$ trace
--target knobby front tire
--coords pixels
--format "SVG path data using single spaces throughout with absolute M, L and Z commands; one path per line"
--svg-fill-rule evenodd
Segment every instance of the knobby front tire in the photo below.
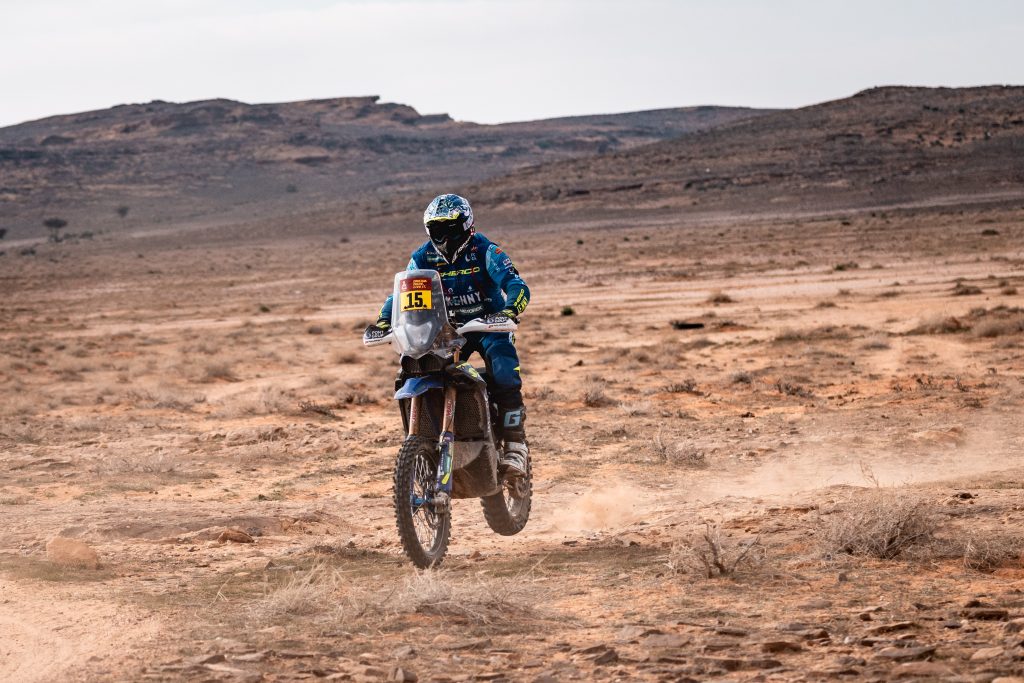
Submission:
M 395 509 L 397 530 L 405 553 L 415 566 L 424 569 L 439 565 L 446 554 L 450 540 L 451 522 L 450 508 L 442 513 L 435 513 L 428 503 L 416 503 L 432 495 L 437 471 L 437 445 L 434 441 L 418 437 L 408 437 L 397 455 L 394 476 L 393 500 Z

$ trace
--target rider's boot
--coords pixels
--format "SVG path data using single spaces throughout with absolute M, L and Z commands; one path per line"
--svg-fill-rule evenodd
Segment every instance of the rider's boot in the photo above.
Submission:
M 499 459 L 499 464 L 502 470 L 513 476 L 526 476 L 528 467 L 528 457 L 529 453 L 524 426 L 526 415 L 525 407 L 520 404 L 516 406 L 501 406 L 500 411 L 502 422 L 502 432 L 504 443 L 503 451 Z

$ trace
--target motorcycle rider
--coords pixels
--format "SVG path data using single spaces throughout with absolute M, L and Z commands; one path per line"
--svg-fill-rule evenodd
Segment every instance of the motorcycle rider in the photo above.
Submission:
M 484 315 L 497 313 L 517 321 L 529 303 L 529 291 L 508 254 L 476 230 L 471 206 L 467 200 L 456 194 L 442 194 L 433 199 L 424 212 L 423 221 L 428 240 L 412 254 L 407 269 L 431 269 L 439 272 L 445 292 L 447 308 L 459 324 Z M 526 475 L 528 450 L 524 425 L 526 416 L 521 389 L 520 366 L 513 333 L 468 333 L 461 357 L 466 360 L 474 351 L 483 357 L 492 380 L 492 396 L 497 404 L 504 447 L 499 464 L 510 474 Z M 389 296 L 380 310 L 375 327 L 390 330 L 393 298 Z

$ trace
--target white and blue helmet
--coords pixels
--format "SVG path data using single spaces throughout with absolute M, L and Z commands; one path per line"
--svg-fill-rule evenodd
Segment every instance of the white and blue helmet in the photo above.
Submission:
M 473 213 L 469 202 L 464 198 L 455 194 L 445 194 L 435 197 L 424 212 L 423 220 L 425 229 L 431 242 L 437 251 L 448 264 L 453 263 L 466 247 L 475 231 Z

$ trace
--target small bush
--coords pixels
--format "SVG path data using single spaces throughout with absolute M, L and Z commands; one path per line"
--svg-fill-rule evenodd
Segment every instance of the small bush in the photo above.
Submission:
M 970 329 L 970 326 L 962 321 L 958 318 L 950 316 L 936 315 L 923 320 L 916 326 L 909 331 L 909 334 L 950 334 L 962 332 Z
M 473 577 L 464 577 L 442 570 L 427 570 L 414 573 L 405 581 L 404 585 L 380 606 L 381 611 L 400 614 L 422 614 L 454 619 L 479 625 L 498 625 L 523 617 L 536 616 L 536 606 L 543 596 L 536 585 L 532 585 L 522 576 L 499 578 L 477 576 Z
M 721 291 L 716 291 L 711 294 L 707 300 L 707 303 L 712 304 L 724 304 L 735 303 L 735 300 L 727 294 Z
M 936 506 L 921 496 L 903 491 L 879 488 L 840 504 L 832 513 L 823 519 L 823 526 L 818 532 L 818 539 L 825 555 L 831 557 L 842 554 L 871 556 L 881 559 L 893 559 L 913 548 L 931 543 L 939 524 Z
M 234 381 L 239 380 L 228 362 L 221 360 L 206 363 L 200 381 L 205 383 L 209 383 L 217 380 Z
M 992 338 L 1020 333 L 1024 331 L 1024 317 L 1018 318 L 988 319 L 977 323 L 972 331 L 975 336 L 985 338 Z
M 561 310 L 561 316 L 571 316 L 575 314 L 573 307 L 569 306 L 564 306 Z
M 753 380 L 753 376 L 748 371 L 736 371 L 730 377 L 730 381 L 734 384 L 751 384 Z
M 998 532 L 992 533 L 970 532 L 962 540 L 962 555 L 964 567 L 975 571 L 990 572 L 1007 564 L 1019 562 L 1024 551 L 1024 538 L 1017 536 L 1008 536 Z
M 953 296 L 966 296 L 979 295 L 983 293 L 982 289 L 979 287 L 971 285 L 967 285 L 962 282 L 957 282 L 952 291 Z
M 841 272 L 851 270 L 859 269 L 859 263 L 850 261 L 838 264 L 834 266 L 834 271 Z
M 732 541 L 723 535 L 721 525 L 705 521 L 702 532 L 693 535 L 674 546 L 668 560 L 669 569 L 677 573 L 693 574 L 708 579 L 719 577 L 733 577 L 741 573 L 755 570 L 763 566 L 767 556 L 766 549 L 760 541 L 760 536 L 744 541 Z
M 885 336 L 877 335 L 866 339 L 861 348 L 864 350 L 885 350 L 891 348 L 891 345 L 889 341 Z
M 671 383 L 665 387 L 665 391 L 669 393 L 681 393 L 700 394 L 695 380 L 691 378 L 688 378 L 678 382 Z
M 598 407 L 608 405 L 610 401 L 605 391 L 604 385 L 598 381 L 590 380 L 584 386 L 581 399 L 584 405 L 590 407 Z
M 256 621 L 263 623 L 277 623 L 281 618 L 294 617 L 305 617 L 325 612 L 337 603 L 336 597 L 344 583 L 340 572 L 323 562 L 316 562 L 306 571 L 294 574 L 284 583 L 268 591 L 251 609 L 251 614 Z

